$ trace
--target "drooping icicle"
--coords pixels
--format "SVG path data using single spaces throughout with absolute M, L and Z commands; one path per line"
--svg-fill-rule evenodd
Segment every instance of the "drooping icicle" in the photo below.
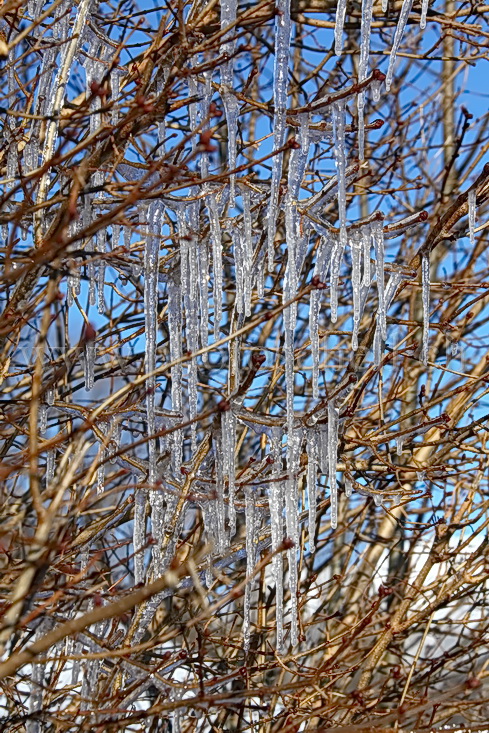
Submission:
M 347 240 L 346 223 L 346 165 L 345 122 L 345 102 L 341 100 L 332 105 L 332 120 L 335 163 L 338 177 L 338 207 L 340 230 L 339 240 L 334 252 L 331 269 L 330 294 L 331 312 L 331 320 L 334 324 L 337 319 L 337 303 L 338 299 L 337 286 L 343 255 Z
M 167 290 L 168 300 L 168 317 L 170 348 L 170 362 L 178 361 L 182 355 L 182 303 L 179 268 L 175 266 L 168 280 Z M 172 411 L 181 416 L 183 404 L 182 364 L 178 363 L 172 366 L 170 371 L 171 379 L 171 397 Z M 171 464 L 174 475 L 178 475 L 182 464 L 183 448 L 183 430 L 174 430 L 171 435 Z
M 257 528 L 256 510 L 253 493 L 250 487 L 245 487 L 245 521 L 246 543 L 246 559 L 247 557 L 246 570 L 247 576 L 251 578 L 256 562 Z M 249 651 L 251 631 L 251 599 L 254 585 L 253 580 L 249 580 L 246 584 L 244 597 L 243 616 L 243 646 L 245 651 Z
M 345 479 L 345 494 L 346 498 L 350 498 L 352 495 L 353 491 L 353 487 L 351 479 L 350 480 L 347 476 Z
M 430 257 L 429 252 L 423 252 L 422 259 L 422 294 L 423 316 L 422 352 L 421 357 L 423 364 L 427 365 L 428 361 L 429 339 L 429 326 L 430 304 Z
M 370 252 L 371 248 L 371 229 L 370 225 L 366 225 L 360 230 L 360 234 L 363 253 L 363 270 L 361 286 L 369 288 L 372 281 Z
M 353 321 L 352 344 L 352 350 L 356 351 L 358 347 L 358 332 L 360 317 L 360 297 L 361 275 L 361 261 L 362 249 L 358 232 L 354 230 L 352 237 L 351 247 L 352 251 L 352 273 L 351 277 L 352 281 L 353 299 Z
M 376 103 L 380 101 L 380 96 L 382 81 L 378 79 L 374 79 L 371 84 L 370 86 L 372 93 L 372 99 L 374 103 Z
M 228 165 L 230 170 L 236 169 L 237 147 L 237 124 L 239 109 L 239 104 L 234 92 L 234 60 L 235 42 L 233 37 L 236 33 L 236 28 L 234 27 L 223 34 L 220 50 L 221 55 L 228 60 L 220 66 L 221 93 L 226 116 L 228 139 Z M 221 31 L 236 22 L 237 8 L 237 0 L 221 0 Z M 230 176 L 230 207 L 234 206 L 235 194 L 235 174 Z
M 317 433 L 314 428 L 307 431 L 307 454 L 308 458 L 307 481 L 308 503 L 309 535 L 309 550 L 311 554 L 315 551 L 315 541 L 317 485 L 318 450 Z
M 156 350 L 157 328 L 158 302 L 159 232 L 161 214 L 159 201 L 151 202 L 148 210 L 140 209 L 140 223 L 146 231 L 146 237 L 144 263 L 144 293 L 145 315 L 145 370 L 146 374 L 154 372 L 156 364 Z M 146 416 L 148 437 L 155 434 L 155 376 L 150 376 L 146 381 Z M 154 484 L 156 480 L 156 440 L 150 437 L 148 441 L 148 449 L 149 471 L 148 480 L 150 484 Z M 148 221 L 145 227 L 143 223 L 147 215 Z
M 224 469 L 224 476 L 227 481 L 228 487 L 228 517 L 229 535 L 231 539 L 236 533 L 235 487 L 235 462 L 236 440 L 236 418 L 231 408 L 223 414 L 223 440 L 222 445 Z
M 468 209 L 469 231 L 470 245 L 474 247 L 475 241 L 475 235 L 476 213 L 476 189 L 474 188 L 468 192 Z
M 225 432 L 224 415 L 221 420 L 221 426 L 216 438 L 215 464 L 216 488 L 215 510 L 208 512 L 204 512 L 204 522 L 209 541 L 214 542 L 218 553 L 223 555 L 228 545 L 228 540 L 226 527 L 225 490 L 225 473 L 228 462 L 227 457 L 227 437 Z
M 370 45 L 370 37 L 372 17 L 373 0 L 363 0 L 362 5 L 361 33 L 360 46 L 360 58 L 358 70 L 358 78 L 359 82 L 363 82 L 367 76 Z M 364 116 L 365 93 L 362 90 L 357 96 L 358 124 L 358 150 L 359 160 L 363 162 L 365 155 L 365 139 Z
M 290 0 L 277 0 L 276 4 L 275 27 L 274 86 L 274 120 L 273 124 L 274 134 L 274 150 L 278 151 L 283 145 L 285 141 L 288 82 L 288 72 L 290 49 L 291 23 L 290 16 Z M 278 210 L 278 200 L 280 180 L 282 171 L 283 153 L 276 152 L 273 158 L 268 217 L 267 237 L 268 247 L 268 269 L 272 272 L 274 261 L 274 243 Z
M 331 518 L 331 525 L 332 529 L 336 529 L 337 525 L 337 512 L 338 508 L 337 495 L 337 460 L 338 442 L 339 420 L 339 411 L 335 404 L 334 400 L 330 400 L 328 404 L 328 429 L 327 433 L 328 451 L 328 481 L 330 490 Z
M 335 53 L 337 56 L 341 55 L 342 50 L 343 46 L 343 31 L 345 19 L 346 12 L 347 0 L 338 0 L 336 7 L 336 13 L 334 34 L 335 38 Z
M 293 426 L 293 421 L 289 420 L 287 428 L 288 432 L 287 445 L 287 471 L 288 475 L 286 483 L 285 501 L 286 511 L 286 530 L 288 538 L 292 541 L 292 545 L 288 550 L 289 584 L 291 601 L 290 608 L 291 617 L 290 638 L 291 645 L 296 646 L 298 639 L 298 605 L 297 601 L 298 581 L 297 553 L 299 545 L 299 528 L 297 478 L 300 466 L 300 451 L 302 440 L 302 434 L 300 430 Z
M 386 314 L 385 291 L 385 270 L 384 272 L 385 260 L 384 238 L 383 229 L 383 219 L 376 219 L 371 226 L 374 248 L 376 264 L 376 278 L 378 297 L 378 301 L 377 322 L 382 340 L 386 341 Z
M 381 506 L 383 502 L 383 498 L 382 495 L 378 494 L 374 494 L 373 497 L 375 506 L 377 507 Z
M 311 293 L 310 298 L 309 321 L 309 330 L 311 342 L 312 362 L 312 390 L 314 399 L 319 399 L 319 365 L 320 361 L 319 344 L 319 317 L 321 305 L 321 295 L 322 289 L 314 289 Z M 319 243 L 315 267 L 313 276 L 319 278 L 320 283 L 324 283 L 330 267 L 334 240 L 330 237 L 321 236 Z
M 422 0 L 422 4 L 420 22 L 420 29 L 423 30 L 425 29 L 427 20 L 427 14 L 429 6 L 429 0 Z
M 85 387 L 86 391 L 90 391 L 94 385 L 94 372 L 96 357 L 96 344 L 94 339 L 87 339 L 84 351 L 84 369 Z
M 272 550 L 275 554 L 272 559 L 272 573 L 276 591 L 276 648 L 280 653 L 284 647 L 283 628 L 283 599 L 284 595 L 283 588 L 283 554 L 277 551 L 283 540 L 283 510 L 284 504 L 283 483 L 280 479 L 282 467 L 282 431 L 280 427 L 273 427 L 270 451 L 273 461 L 273 465 L 268 492 L 272 541 Z
M 243 290 L 244 312 L 246 317 L 251 316 L 252 286 L 253 241 L 251 209 L 251 197 L 249 187 L 245 187 L 242 194 L 243 206 L 243 220 L 244 224 L 243 237 L 243 255 L 244 259 L 243 278 Z
M 97 251 L 101 256 L 98 262 L 97 282 L 98 296 L 98 312 L 102 315 L 105 311 L 105 299 L 104 295 L 105 275 L 106 266 L 105 259 L 106 248 L 105 243 L 105 231 L 100 229 L 97 235 L 97 245 L 96 247 Z
M 97 493 L 100 494 L 104 492 L 105 484 L 105 465 L 104 461 L 106 456 L 106 452 L 102 451 L 99 456 L 100 464 L 97 469 Z
M 143 582 L 145 578 L 145 566 L 144 549 L 146 542 L 146 492 L 139 489 L 135 491 L 134 508 L 133 533 L 134 563 L 134 581 L 136 585 Z
M 396 438 L 396 451 L 398 456 L 402 456 L 403 450 L 403 442 L 404 444 L 403 436 L 399 436 L 397 437 Z
M 209 216 L 212 245 L 213 273 L 213 294 L 214 316 L 214 338 L 219 339 L 220 326 L 222 318 L 222 289 L 223 285 L 222 274 L 222 239 L 217 199 L 215 192 L 210 192 L 206 198 Z
M 413 0 L 404 0 L 399 16 L 390 56 L 388 69 L 385 81 L 386 89 L 389 92 L 392 82 L 397 54 L 411 10 L 413 2 Z

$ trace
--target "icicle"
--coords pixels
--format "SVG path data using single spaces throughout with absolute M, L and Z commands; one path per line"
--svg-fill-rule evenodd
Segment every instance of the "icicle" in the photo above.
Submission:
M 361 275 L 361 258 L 362 250 L 357 231 L 353 232 L 351 247 L 352 249 L 352 276 L 353 302 L 353 322 L 352 345 L 352 350 L 356 351 L 358 347 L 358 332 L 360 316 L 360 297 Z
M 255 563 L 256 533 L 257 529 L 256 512 L 253 493 L 250 487 L 245 487 L 245 520 L 246 542 L 246 554 L 247 558 L 246 571 L 248 578 L 252 575 L 254 569 Z M 244 598 L 243 617 L 243 646 L 245 651 L 249 651 L 251 630 L 251 599 L 253 587 L 253 580 L 246 582 Z
M 475 241 L 475 235 L 476 213 L 476 189 L 474 188 L 468 192 L 468 208 L 469 230 L 470 245 L 474 247 Z
M 345 478 L 345 494 L 346 498 L 350 498 L 352 495 L 353 491 L 353 487 L 352 482 L 349 478 Z
M 55 472 L 55 450 L 48 450 L 46 456 L 46 485 L 47 487 L 51 486 L 54 478 Z
M 399 16 L 392 47 L 387 74 L 385 80 L 386 90 L 389 92 L 392 82 L 397 53 L 400 45 L 413 3 L 413 0 L 404 0 Z
M 146 493 L 138 489 L 135 493 L 134 511 L 133 532 L 134 564 L 134 581 L 136 585 L 143 582 L 145 578 L 145 567 L 144 549 L 146 542 Z
M 312 290 L 310 298 L 309 323 L 309 329 L 311 342 L 312 364 L 312 390 L 314 399 L 319 399 L 319 365 L 320 361 L 319 342 L 319 323 L 320 301 L 320 290 Z
M 424 485 L 425 485 L 426 481 L 426 471 L 424 470 L 419 470 L 421 471 L 417 471 L 416 476 L 417 476 L 417 480 Z
M 343 32 L 346 10 L 347 0 L 337 0 L 336 12 L 335 27 L 334 33 L 335 39 L 335 53 L 337 56 L 341 55 L 342 50 L 343 46 Z
M 423 315 L 423 325 L 422 348 L 421 358 L 424 365 L 427 365 L 428 361 L 429 339 L 429 326 L 430 304 L 430 259 L 429 252 L 423 252 L 422 259 L 422 293 Z
M 360 234 L 362 243 L 363 253 L 363 272 L 361 286 L 369 288 L 372 280 L 371 269 L 370 248 L 371 250 L 371 228 L 369 224 L 362 228 Z
M 315 429 L 309 429 L 307 433 L 307 453 L 308 459 L 307 480 L 309 527 L 309 552 L 313 553 L 315 550 L 316 505 L 317 482 L 318 447 L 317 442 L 317 433 Z
M 181 339 L 182 335 L 182 304 L 179 267 L 175 267 L 168 281 L 167 289 L 168 301 L 168 319 L 170 346 L 170 362 L 178 361 L 182 355 Z M 182 415 L 182 364 L 175 364 L 170 368 L 171 382 L 171 399 L 172 411 L 178 415 Z M 172 468 L 174 475 L 178 475 L 182 464 L 183 448 L 183 435 L 182 430 L 176 430 L 171 435 L 171 456 Z
M 288 71 L 290 47 L 291 26 L 290 15 L 290 0 L 276 0 L 274 76 L 274 150 L 276 151 L 283 146 L 285 140 L 288 79 Z M 274 243 L 278 210 L 278 199 L 280 180 L 282 171 L 283 153 L 276 153 L 273 157 L 267 232 L 268 252 L 268 269 L 272 272 L 274 263 Z
M 213 272 L 213 294 L 214 316 L 214 338 L 219 339 L 220 325 L 222 318 L 222 248 L 221 229 L 220 225 L 217 201 L 215 193 L 212 192 L 207 195 L 207 203 L 210 225 L 212 244 Z
M 345 105 L 343 99 L 333 105 L 332 110 L 333 135 L 335 162 L 338 178 L 338 206 L 340 229 L 340 237 L 333 256 L 331 271 L 330 297 L 331 305 L 331 320 L 334 324 L 337 319 L 337 303 L 338 299 L 337 288 L 338 279 L 344 250 L 347 242 L 346 221 L 346 157 L 345 134 Z
M 220 50 L 221 55 L 229 60 L 220 66 L 221 88 L 221 93 L 226 116 L 228 135 L 228 165 L 230 170 L 236 169 L 237 147 L 237 122 L 239 110 L 239 104 L 233 91 L 234 87 L 234 58 L 235 42 L 232 37 L 236 34 L 236 28 L 234 27 L 223 35 Z M 237 0 L 221 0 L 221 31 L 236 22 Z M 230 198 L 229 203 L 232 208 L 235 202 L 235 175 L 230 175 Z
M 103 256 L 99 258 L 98 267 L 97 279 L 98 283 L 98 312 L 102 315 L 105 311 L 105 299 L 104 295 L 105 275 L 106 264 L 105 263 L 105 256 L 106 251 L 105 242 L 105 230 L 100 230 L 97 234 L 97 251 Z
M 288 476 L 286 484 L 285 502 L 286 508 L 286 529 L 288 538 L 292 540 L 293 546 L 288 551 L 289 582 L 291 601 L 290 609 L 291 619 L 290 641 L 292 646 L 296 646 L 298 639 L 298 607 L 297 603 L 298 581 L 297 554 L 299 543 L 297 476 L 299 469 L 300 449 L 302 441 L 301 431 L 293 427 L 292 420 L 288 419 L 287 458 L 287 470 Z
M 377 322 L 382 340 L 386 341 L 386 314 L 385 291 L 385 276 L 384 269 L 385 257 L 383 227 L 383 220 L 376 220 L 373 222 L 371 227 L 374 244 L 375 257 L 376 261 L 376 277 L 378 296 L 378 301 Z
M 209 268 L 207 242 L 204 238 L 198 238 L 196 243 L 198 250 L 197 254 L 198 266 L 199 299 L 200 307 L 200 337 L 201 347 L 204 348 L 208 345 L 208 323 L 209 305 L 208 294 Z M 207 362 L 207 354 L 204 354 L 202 358 Z
M 380 96 L 382 81 L 377 79 L 374 79 L 371 84 L 370 86 L 372 93 L 372 99 L 374 103 L 378 103 L 380 100 Z
M 330 491 L 331 515 L 331 525 L 332 529 L 336 529 L 337 525 L 337 462 L 338 440 L 339 418 L 339 412 L 335 404 L 334 400 L 330 400 L 328 404 L 328 429 L 327 433 L 328 449 L 328 480 Z
M 375 506 L 378 507 L 382 505 L 383 501 L 383 497 L 379 494 L 374 494 L 373 497 Z
M 84 368 L 85 388 L 86 391 L 90 391 L 94 385 L 94 370 L 96 358 L 96 345 L 94 340 L 90 339 L 86 341 L 85 348 Z
M 156 351 L 158 299 L 159 237 L 158 239 L 159 230 L 160 202 L 152 202 L 148 210 L 140 209 L 140 224 L 148 217 L 146 238 L 144 262 L 145 346 L 145 370 L 146 374 L 153 372 L 156 364 Z M 148 436 L 152 436 L 155 432 L 155 402 L 154 398 L 155 384 L 155 377 L 151 376 L 146 381 L 146 407 L 147 429 Z M 149 471 L 148 480 L 150 484 L 154 484 L 156 480 L 156 441 L 153 437 L 148 442 L 148 449 Z
M 359 82 L 363 82 L 367 78 L 368 63 L 370 44 L 370 37 L 372 16 L 373 0 L 363 0 L 362 5 L 361 35 L 360 46 L 360 58 L 358 72 L 358 76 Z M 358 148 L 360 161 L 364 160 L 365 131 L 364 124 L 364 110 L 365 96 L 364 92 L 360 92 L 357 96 L 358 122 Z
M 427 15 L 429 4 L 429 0 L 422 0 L 422 4 L 420 22 L 420 29 L 423 30 L 425 29 L 427 20 Z
M 385 14 L 387 12 L 389 4 L 389 0 L 382 0 L 382 12 Z
M 224 413 L 221 419 L 221 427 L 216 439 L 215 463 L 216 483 L 216 491 L 215 512 L 205 513 L 204 520 L 206 531 L 210 540 L 215 542 L 216 549 L 219 554 L 223 554 L 228 546 L 228 540 L 226 526 L 226 518 L 224 488 L 225 486 L 225 473 L 227 469 L 228 461 L 227 453 L 228 449 L 228 441 L 225 429 Z
M 398 456 L 402 456 L 403 450 L 403 442 L 404 444 L 403 436 L 399 436 L 397 437 L 396 438 L 396 451 Z
M 283 554 L 276 552 L 283 540 L 283 508 L 284 504 L 283 485 L 279 479 L 282 467 L 282 430 L 278 427 L 273 427 L 270 451 L 273 462 L 272 473 L 268 491 L 272 541 L 272 550 L 275 554 L 272 559 L 272 572 L 276 590 L 276 649 L 281 652 L 284 644 L 283 633 Z
M 253 242 L 251 211 L 251 198 L 249 189 L 245 187 L 242 197 L 243 203 L 243 215 L 244 227 L 242 244 L 243 258 L 243 267 L 242 271 L 243 283 L 243 297 L 244 313 L 247 318 L 251 315 L 252 285 Z
M 231 539 L 236 534 L 235 487 L 235 462 L 236 440 L 236 418 L 232 410 L 231 408 L 223 414 L 223 452 L 224 474 L 228 484 L 228 513 L 229 535 Z

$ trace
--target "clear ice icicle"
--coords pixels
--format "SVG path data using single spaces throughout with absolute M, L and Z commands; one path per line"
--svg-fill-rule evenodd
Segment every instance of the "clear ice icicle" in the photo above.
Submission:
M 182 329 L 182 314 L 181 309 L 182 303 L 179 268 L 175 267 L 168 281 L 167 289 L 168 301 L 168 316 L 170 347 L 170 362 L 178 361 L 182 355 L 181 339 Z M 172 411 L 181 416 L 183 403 L 182 398 L 183 387 L 182 382 L 182 365 L 178 363 L 172 366 L 170 370 L 171 378 L 171 399 Z M 178 475 L 182 464 L 183 446 L 183 435 L 182 430 L 175 430 L 171 435 L 171 461 L 174 474 Z
M 362 5 L 361 33 L 360 46 L 360 58 L 358 72 L 359 82 L 363 82 L 367 76 L 372 15 L 373 0 L 363 0 Z M 359 160 L 363 162 L 364 158 L 365 135 L 364 120 L 364 109 L 365 97 L 364 92 L 360 92 L 357 96 L 358 124 L 358 142 Z
M 347 0 L 337 0 L 336 10 L 335 27 L 334 31 L 335 43 L 335 53 L 337 56 L 341 55 L 342 50 L 343 46 L 343 31 L 345 19 L 346 12 Z
M 376 265 L 376 278 L 378 297 L 378 301 L 377 322 L 382 340 L 386 341 L 386 314 L 385 291 L 385 256 L 383 226 L 383 220 L 377 220 L 372 223 L 371 228 L 374 246 Z
M 335 404 L 334 400 L 330 400 L 328 404 L 328 430 L 327 434 L 328 448 L 328 480 L 330 491 L 331 515 L 331 526 L 334 530 L 337 526 L 337 512 L 338 508 L 337 495 L 337 462 L 338 440 L 339 418 L 339 411 Z
M 229 534 L 232 539 L 236 531 L 235 489 L 235 462 L 236 440 L 236 418 L 231 408 L 230 409 L 223 414 L 223 440 L 222 447 L 223 453 L 224 473 L 228 483 L 228 516 Z
M 222 318 L 222 289 L 223 285 L 222 274 L 222 238 L 217 199 L 215 193 L 210 192 L 206 198 L 209 216 L 212 245 L 213 273 L 213 294 L 214 316 L 214 338 L 219 339 L 220 325 Z
M 423 30 L 425 29 L 427 20 L 427 14 L 429 6 L 429 0 L 422 0 L 422 4 L 420 22 L 420 29 Z
M 430 259 L 429 252 L 424 252 L 422 256 L 422 294 L 423 316 L 422 354 L 421 356 L 423 364 L 428 364 L 429 337 L 429 326 L 430 304 Z
M 352 495 L 353 491 L 353 487 L 352 482 L 349 478 L 345 478 L 345 494 L 346 498 L 350 498 Z
M 413 2 L 413 0 L 404 0 L 399 16 L 392 47 L 390 56 L 388 69 L 385 81 L 386 89 L 389 92 L 392 82 L 397 54 L 411 10 Z
M 468 192 L 468 209 L 469 231 L 470 245 L 474 247 L 475 241 L 475 236 L 476 214 L 476 189 L 474 188 Z
M 136 490 L 135 494 L 133 532 L 134 562 L 134 581 L 136 585 L 144 581 L 145 575 L 144 549 L 146 542 L 146 493 L 141 490 Z
M 360 317 L 360 297 L 361 275 L 361 262 L 362 248 L 359 239 L 359 233 L 357 231 L 353 232 L 351 245 L 352 251 L 352 276 L 353 304 L 353 322 L 352 345 L 352 350 L 356 351 L 358 347 L 358 332 Z
M 96 346 L 94 340 L 87 340 L 85 345 L 84 362 L 85 389 L 90 392 L 94 385 L 94 372 L 96 357 Z
M 227 59 L 220 69 L 221 87 L 221 93 L 226 116 L 228 135 L 228 164 L 230 171 L 236 167 L 237 147 L 237 122 L 239 110 L 239 105 L 233 91 L 234 83 L 234 58 L 235 42 L 233 37 L 237 31 L 234 27 L 223 35 L 220 50 L 221 55 Z M 221 30 L 227 28 L 236 21 L 237 7 L 237 0 L 221 0 Z M 230 206 L 234 206 L 235 190 L 235 178 L 233 174 L 230 178 Z
M 317 479 L 318 455 L 317 433 L 315 429 L 309 429 L 307 433 L 307 454 L 308 458 L 307 479 L 308 507 L 309 533 L 309 550 L 312 554 L 315 550 L 315 541 L 316 509 Z
M 290 49 L 291 24 L 290 13 L 290 0 L 277 0 L 276 4 L 275 27 L 274 87 L 274 121 L 273 125 L 274 133 L 274 150 L 276 151 L 282 147 L 285 141 L 289 59 Z M 267 239 L 268 245 L 268 270 L 273 270 L 274 254 L 274 243 L 277 217 L 278 213 L 278 200 L 280 180 L 282 171 L 283 153 L 276 153 L 273 158 L 269 206 L 268 211 Z
M 337 319 L 337 302 L 338 298 L 337 287 L 343 254 L 347 242 L 346 221 L 346 155 L 345 132 L 345 102 L 341 100 L 332 105 L 332 117 L 333 131 L 334 153 L 338 179 L 338 207 L 340 230 L 339 241 L 334 251 L 331 269 L 330 290 L 331 312 L 331 320 L 334 324 Z
M 245 520 L 246 542 L 246 554 L 247 558 L 246 571 L 249 578 L 251 577 L 254 569 L 255 563 L 256 533 L 257 528 L 256 511 L 253 493 L 250 487 L 245 487 Z M 245 651 L 248 651 L 250 645 L 251 627 L 251 599 L 253 588 L 253 580 L 250 579 L 246 584 L 244 598 L 244 602 L 243 613 L 244 617 L 243 624 L 243 644 Z
M 278 652 L 283 649 L 283 574 L 283 554 L 277 551 L 283 540 L 283 509 L 284 505 L 283 484 L 280 480 L 282 457 L 282 431 L 280 427 L 273 427 L 272 432 L 270 452 L 273 460 L 273 465 L 268 492 L 272 541 L 272 550 L 275 554 L 272 559 L 272 573 L 276 590 L 276 644 Z
M 286 483 L 285 501 L 286 509 L 286 529 L 288 538 L 292 540 L 293 546 L 288 549 L 289 582 L 291 602 L 290 604 L 291 622 L 290 639 L 292 647 L 296 645 L 298 640 L 298 606 L 297 601 L 298 581 L 297 550 L 299 546 L 298 496 L 297 487 L 297 476 L 299 469 L 300 449 L 302 441 L 301 431 L 295 428 L 289 419 L 288 423 L 287 454 L 287 467 L 288 477 Z

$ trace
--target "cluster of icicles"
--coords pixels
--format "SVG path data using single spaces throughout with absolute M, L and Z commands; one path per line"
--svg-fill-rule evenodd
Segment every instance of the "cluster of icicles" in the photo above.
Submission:
M 179 255 L 166 282 L 171 380 L 171 410 L 164 414 L 155 409 L 155 376 L 147 377 L 145 415 L 126 411 L 124 420 L 145 418 L 149 437 L 166 427 L 174 428 L 165 439 L 148 438 L 148 485 L 162 479 L 158 463 L 161 453 L 169 453 L 172 484 L 167 491 L 136 490 L 134 508 L 135 582 L 163 573 L 174 554 L 175 545 L 186 521 L 175 486 L 181 481 L 185 442 L 190 438 L 192 456 L 186 465 L 213 474 L 216 492 L 206 499 L 196 479 L 192 488 L 193 500 L 200 504 L 207 534 L 215 549 L 208 568 L 211 580 L 213 566 L 246 558 L 248 576 L 244 605 L 244 643 L 249 645 L 253 572 L 260 550 L 271 546 L 276 598 L 277 649 L 284 648 L 284 537 L 292 540 L 287 545 L 290 627 L 289 643 L 297 644 L 297 551 L 302 514 L 298 499 L 298 480 L 303 444 L 307 453 L 307 503 L 304 508 L 309 517 L 309 548 L 313 552 L 319 474 L 326 475 L 329 488 L 331 527 L 337 526 L 337 450 L 342 427 L 341 407 L 353 385 L 350 379 L 339 385 L 325 406 L 304 419 L 294 413 L 294 342 L 298 306 L 295 300 L 302 268 L 312 239 L 317 247 L 313 283 L 329 282 L 329 302 L 332 323 L 337 320 L 339 276 L 349 247 L 353 298 L 351 349 L 357 350 L 359 325 L 373 282 L 377 291 L 377 327 L 374 345 L 376 363 L 380 363 L 386 332 L 386 313 L 405 274 L 391 267 L 388 281 L 384 269 L 384 242 L 421 221 L 419 214 L 385 226 L 381 212 L 348 226 L 346 215 L 346 189 L 358 173 L 366 149 L 363 116 L 366 92 L 378 100 L 383 75 L 367 76 L 373 0 L 363 0 L 359 73 L 362 91 L 357 94 L 359 164 L 349 166 L 345 141 L 347 97 L 334 94 L 326 105 L 316 101 L 314 109 L 303 108 L 296 116 L 296 141 L 290 152 L 285 210 L 287 261 L 283 289 L 284 310 L 286 410 L 282 419 L 265 415 L 258 426 L 230 389 L 227 409 L 221 413 L 220 427 L 212 436 L 210 456 L 199 462 L 199 451 L 205 450 L 194 421 L 188 430 L 175 428 L 182 419 L 192 421 L 199 412 L 198 355 L 182 363 L 183 355 L 208 348 L 209 339 L 229 344 L 230 384 L 239 385 L 239 342 L 221 332 L 223 289 L 223 238 L 232 243 L 236 288 L 234 330 L 238 330 L 252 313 L 252 296 L 263 297 L 266 288 L 265 271 L 275 271 L 275 240 L 279 207 L 279 195 L 288 122 L 288 73 L 291 35 L 290 0 L 277 0 L 274 73 L 274 156 L 270 186 L 251 186 L 232 174 L 226 186 L 209 184 L 190 192 L 189 198 L 164 197 L 139 206 L 139 232 L 145 237 L 145 261 L 126 276 L 144 278 L 145 344 L 145 373 L 152 374 L 157 366 L 157 314 L 162 213 L 170 212 L 176 224 Z M 74 57 L 84 66 L 87 88 L 104 74 L 114 52 L 113 44 L 86 24 L 94 0 L 80 0 L 72 26 L 68 0 L 57 5 L 54 32 L 57 43 L 44 50 L 33 114 L 49 117 L 43 150 L 39 148 L 38 121 L 32 122 L 24 154 L 26 169 L 33 170 L 51 158 L 58 138 L 58 119 Z M 252 486 L 238 487 L 235 479 L 238 424 L 266 433 L 271 461 L 267 509 L 255 500 Z M 221 55 L 228 59 L 219 69 L 220 91 L 228 128 L 229 170 L 236 169 L 239 104 L 233 92 L 235 45 L 231 30 L 222 35 Z M 333 138 L 336 174 L 316 195 L 301 201 L 301 189 L 312 143 Z M 311 289 L 309 312 L 313 397 L 319 401 L 320 338 L 318 329 L 320 312 L 325 300 L 324 289 Z M 188 75 L 189 96 L 200 101 L 190 104 L 190 128 L 205 125 L 214 92 L 212 72 L 207 71 L 203 82 Z M 124 427 L 118 417 L 96 428 L 101 460 L 116 449 Z M 104 313 L 104 258 L 88 264 L 91 303 Z M 257 240 L 251 211 L 267 198 L 267 250 L 255 257 Z M 388 91 L 392 81 L 396 55 L 413 2 L 405 0 L 399 17 L 385 84 Z M 429 257 L 422 260 L 424 325 L 422 359 L 428 360 L 429 294 Z M 104 194 L 87 194 L 80 219 L 73 223 L 72 233 L 90 224 L 95 208 L 104 206 Z M 88 340 L 85 349 L 85 380 L 88 391 L 93 387 L 97 356 L 95 342 Z M 245 513 L 246 549 L 232 554 L 229 549 L 237 528 L 236 508 Z M 222 30 L 235 27 L 237 0 L 221 0 Z M 112 247 L 131 243 L 132 229 L 116 224 L 112 226 Z M 336 54 L 341 53 L 346 1 L 340 0 L 337 7 Z M 147 500 L 151 503 L 152 557 L 149 570 L 145 561 Z M 326 203 L 337 197 L 339 227 L 333 228 L 321 215 Z M 141 638 L 161 598 L 148 602 L 133 642 Z M 81 292 L 78 268 L 69 278 L 69 303 Z M 116 99 L 125 71 L 118 67 L 111 72 L 112 97 Z M 310 118 L 320 110 L 329 115 L 330 127 L 313 127 Z M 52 416 L 57 409 L 70 414 L 70 408 L 54 407 L 51 392 L 41 418 L 44 431 L 48 410 Z M 198 150 L 200 173 L 206 179 L 210 165 L 210 153 Z M 6 178 L 15 179 L 16 152 L 12 141 Z M 47 194 L 49 179 L 45 173 L 40 182 L 36 203 L 40 205 Z M 99 232 L 93 245 L 98 253 L 106 254 L 106 231 Z M 271 538 L 263 543 L 260 536 L 263 516 L 268 514 Z M 345 491 L 368 490 L 345 473 Z M 47 481 L 52 482 L 55 471 L 54 453 L 47 454 Z M 209 223 L 209 238 L 196 237 L 204 215 Z M 138 170 L 121 164 L 119 174 L 133 180 Z M 93 101 L 90 133 L 97 131 L 97 100 Z M 40 12 L 43 2 L 31 0 L 28 11 L 33 18 Z M 474 231 L 475 198 L 469 199 L 471 239 Z M 105 464 L 101 464 L 95 481 L 103 491 Z M 166 133 L 163 121 L 156 132 L 163 149 Z M 99 171 L 91 178 L 93 187 L 103 183 L 104 173 Z M 423 0 L 421 26 L 425 25 L 428 3 Z M 111 114 L 115 124 L 120 113 L 116 104 Z M 16 82 L 13 73 L 9 79 L 13 92 Z M 208 334 L 211 315 L 215 332 Z M 123 455 L 112 459 L 124 464 Z M 382 499 L 372 491 L 377 504 Z

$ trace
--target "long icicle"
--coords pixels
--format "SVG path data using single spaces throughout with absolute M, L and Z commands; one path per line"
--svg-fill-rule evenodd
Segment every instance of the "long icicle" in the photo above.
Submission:
M 290 48 L 291 27 L 290 10 L 290 0 L 277 0 L 276 6 L 274 80 L 274 150 L 278 151 L 283 145 L 285 141 L 288 80 L 288 72 Z M 268 217 L 267 237 L 268 247 L 268 270 L 272 272 L 274 263 L 274 246 L 276 223 L 278 212 L 278 200 L 279 188 L 282 170 L 283 154 L 276 152 L 273 158 L 273 162 Z
M 424 252 L 422 256 L 422 293 L 423 315 L 422 357 L 421 355 L 423 364 L 427 365 L 428 361 L 429 341 L 429 326 L 430 304 L 430 259 L 429 252 Z
M 385 81 L 386 90 L 389 91 L 392 83 L 397 54 L 411 10 L 413 4 L 413 0 L 404 0 L 399 16 L 392 47 L 387 74 Z
M 367 78 L 371 27 L 372 18 L 373 0 L 363 0 L 362 5 L 361 31 L 360 48 L 360 58 L 358 70 L 358 78 L 359 82 L 363 82 Z M 363 91 L 360 91 L 357 96 L 358 124 L 358 156 L 360 161 L 363 161 L 365 156 L 365 138 L 364 113 L 365 95 Z

